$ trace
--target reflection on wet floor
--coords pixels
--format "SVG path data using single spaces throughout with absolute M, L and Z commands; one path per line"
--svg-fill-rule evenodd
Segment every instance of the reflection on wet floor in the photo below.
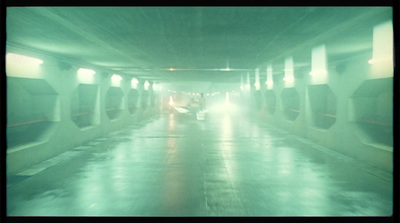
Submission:
M 208 115 L 205 121 L 197 121 L 194 117 L 175 114 L 163 114 L 156 118 L 124 129 L 80 146 L 22 172 L 16 176 L 8 176 L 7 195 L 7 214 L 11 216 L 180 216 L 387 216 L 392 214 L 392 179 L 390 174 L 371 170 L 352 159 L 331 150 L 317 145 L 278 129 L 238 115 Z

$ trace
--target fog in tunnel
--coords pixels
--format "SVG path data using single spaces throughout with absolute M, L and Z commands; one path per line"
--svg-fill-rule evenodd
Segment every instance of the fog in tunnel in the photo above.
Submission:
M 269 217 L 330 216 L 351 217 L 370 216 L 391 217 L 394 212 L 394 177 L 393 95 L 395 70 L 394 41 L 396 37 L 393 6 L 312 7 L 11 7 L 6 7 L 6 52 L 5 56 L 6 108 L 5 135 L 7 216 L 265 216 Z

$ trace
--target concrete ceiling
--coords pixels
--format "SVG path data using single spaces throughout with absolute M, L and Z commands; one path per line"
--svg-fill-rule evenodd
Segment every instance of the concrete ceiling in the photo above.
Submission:
M 293 55 L 295 67 L 309 69 L 311 65 L 311 49 L 325 43 L 330 58 L 336 59 L 349 54 L 372 49 L 372 37 L 373 27 L 382 22 L 392 19 L 392 7 L 386 7 L 8 7 L 7 12 L 7 46 L 19 47 L 43 52 L 60 57 L 103 67 L 112 72 L 158 81 L 174 81 L 178 80 L 222 82 L 240 81 L 240 75 L 253 72 L 257 68 L 264 69 L 268 64 L 272 64 L 275 72 L 282 70 L 285 58 Z M 170 72 L 170 68 L 177 69 Z M 231 70 L 225 71 L 228 66 Z

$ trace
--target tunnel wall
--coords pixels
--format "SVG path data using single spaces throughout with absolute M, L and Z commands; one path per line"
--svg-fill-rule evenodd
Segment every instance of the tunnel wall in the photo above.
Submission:
M 299 74 L 300 71 L 295 71 L 298 75 L 295 80 L 294 88 L 299 95 L 299 113 L 296 119 L 290 120 L 285 117 L 284 99 L 283 91 L 287 91 L 282 81 L 275 82 L 272 90 L 264 86 L 260 90 L 264 102 L 262 116 L 264 123 L 280 127 L 294 134 L 310 140 L 320 145 L 330 148 L 354 158 L 385 170 L 391 172 L 393 167 L 393 71 L 387 70 L 377 71 L 375 67 L 367 62 L 372 58 L 372 51 L 364 51 L 349 55 L 343 55 L 340 61 L 330 63 L 328 58 L 328 79 L 326 83 L 322 84 L 326 90 L 322 91 L 309 89 L 316 85 L 310 84 L 310 76 L 306 73 Z M 335 104 L 325 109 L 325 119 L 336 119 L 324 127 L 315 126 L 315 113 L 312 103 L 316 103 L 314 98 L 326 95 L 326 100 L 333 100 Z M 271 96 L 271 92 L 275 93 L 275 100 L 276 108 L 274 112 L 269 112 L 268 104 L 274 104 L 266 102 Z M 374 132 L 374 129 L 381 129 Z
M 23 69 L 23 65 L 13 64 L 7 61 L 6 73 L 7 89 L 7 174 L 14 174 L 24 169 L 61 153 L 79 146 L 99 137 L 106 137 L 111 132 L 125 127 L 129 125 L 157 114 L 159 110 L 158 99 L 154 98 L 155 104 L 151 105 L 148 97 L 144 102 L 141 97 L 146 93 L 151 96 L 158 97 L 157 92 L 145 91 L 143 86 L 144 80 L 140 80 L 136 91 L 137 95 L 135 112 L 129 112 L 129 104 L 132 108 L 132 98 L 128 97 L 131 87 L 130 79 L 126 78 L 121 81 L 120 86 L 122 97 L 118 118 L 110 119 L 106 112 L 107 93 L 112 86 L 110 81 L 112 72 L 100 69 L 94 66 L 82 65 L 40 53 L 20 50 L 11 48 L 7 51 L 41 59 L 44 62 L 33 69 Z M 94 70 L 93 83 L 83 83 L 78 79 L 77 70 L 81 67 Z M 95 85 L 88 96 L 84 95 L 86 87 L 78 87 L 81 85 Z M 84 117 L 86 112 L 89 116 L 85 125 L 79 125 L 79 117 Z M 81 97 L 81 102 L 74 101 Z M 145 103 L 146 109 L 141 108 Z M 39 112 L 34 112 L 35 108 Z

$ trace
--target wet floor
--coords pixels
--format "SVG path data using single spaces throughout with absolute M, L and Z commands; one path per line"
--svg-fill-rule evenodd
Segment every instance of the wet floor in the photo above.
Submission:
M 194 116 L 165 113 L 154 119 L 137 124 L 73 149 L 13 176 L 7 176 L 7 215 L 12 216 L 387 216 L 392 214 L 392 175 L 352 159 L 276 128 L 265 123 L 235 115 L 210 115 L 203 121 L 197 121 Z

